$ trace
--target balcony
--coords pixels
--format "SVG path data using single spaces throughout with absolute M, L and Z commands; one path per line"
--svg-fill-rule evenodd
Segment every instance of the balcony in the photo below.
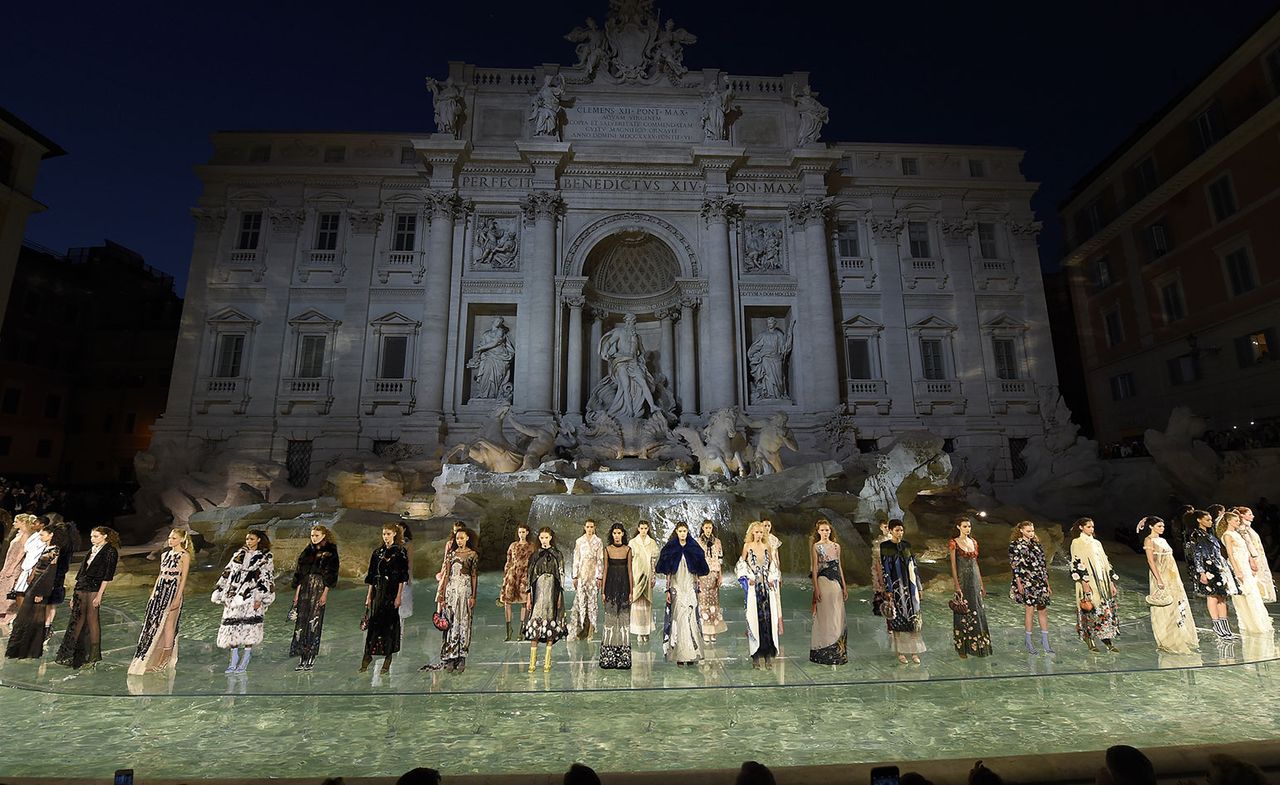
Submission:
M 245 412 L 249 399 L 249 377 L 202 377 L 198 379 L 193 397 L 193 406 L 198 414 L 207 414 L 212 406 L 229 406 L 234 414 L 241 414 Z
M 916 414 L 932 414 L 936 406 L 942 405 L 951 407 L 951 414 L 964 414 L 967 402 L 962 393 L 962 383 L 957 379 L 924 380 L 919 378 L 913 384 Z
M 1037 388 L 1031 379 L 996 379 L 987 381 L 987 389 L 991 412 L 995 414 L 1006 414 L 1011 404 L 1024 406 L 1026 413 L 1035 413 L 1039 411 L 1039 401 Z
M 850 413 L 857 414 L 859 409 L 873 408 L 877 414 L 886 415 L 890 413 L 892 401 L 888 395 L 887 381 L 880 379 L 849 379 L 846 383 L 846 406 Z
M 392 407 L 399 408 L 403 414 L 407 415 L 412 413 L 416 405 L 416 381 L 412 379 L 388 379 L 374 378 L 365 379 L 362 390 L 362 404 L 366 414 L 374 415 L 379 407 Z
M 376 269 L 376 274 L 379 282 L 384 284 L 388 283 L 392 274 L 406 274 L 411 276 L 413 284 L 420 284 L 425 274 L 424 252 L 420 251 L 386 251 Z
M 856 288 L 870 289 L 874 288 L 878 275 L 874 264 L 869 258 L 859 257 L 837 257 L 837 268 L 840 288 L 844 290 Z
M 908 258 L 901 261 L 901 267 L 904 286 L 908 289 L 916 289 L 921 281 L 932 281 L 938 289 L 944 289 L 948 281 L 949 277 L 941 258 Z
M 997 259 L 976 259 L 973 265 L 973 270 L 975 287 L 979 290 L 989 290 L 994 283 L 1011 291 L 1016 289 L 1019 278 L 1015 271 L 1012 261 Z
M 311 275 L 326 275 L 331 276 L 333 283 L 340 283 L 345 275 L 344 252 L 340 250 L 313 250 L 303 251 L 298 270 L 298 279 L 304 283 L 308 282 Z
M 253 282 L 261 282 L 265 275 L 265 253 L 259 249 L 238 249 L 230 251 L 215 269 L 215 276 L 217 281 L 225 283 L 230 281 L 233 273 L 247 273 Z
M 333 399 L 332 391 L 333 379 L 329 377 L 290 377 L 281 379 L 278 395 L 278 406 L 281 414 L 291 414 L 296 405 L 314 406 L 318 414 L 328 414 L 332 405 Z

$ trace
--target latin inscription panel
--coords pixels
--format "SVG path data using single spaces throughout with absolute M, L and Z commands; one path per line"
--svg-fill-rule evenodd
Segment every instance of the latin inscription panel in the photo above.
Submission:
M 589 104 L 579 98 L 573 105 L 565 107 L 567 118 L 563 131 L 565 140 L 595 140 L 661 142 L 698 142 L 704 138 L 699 109 L 690 106 L 615 104 Z

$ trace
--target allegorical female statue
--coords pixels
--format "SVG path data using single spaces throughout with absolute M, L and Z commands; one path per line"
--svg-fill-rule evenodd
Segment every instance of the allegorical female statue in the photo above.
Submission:
M 498 316 L 493 319 L 491 327 L 483 333 L 471 358 L 467 363 L 467 367 L 473 370 L 472 398 L 511 401 L 513 390 L 511 368 L 516 353 L 503 317 Z
M 748 349 L 748 358 L 752 382 L 752 397 L 756 400 L 781 400 L 789 399 L 786 381 L 786 364 L 792 349 L 792 335 L 777 328 L 777 319 L 769 316 L 766 328 Z

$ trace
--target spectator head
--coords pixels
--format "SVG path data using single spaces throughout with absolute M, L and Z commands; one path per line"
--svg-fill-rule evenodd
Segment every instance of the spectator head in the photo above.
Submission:
M 767 766 L 755 761 L 747 761 L 742 764 L 734 785 L 776 785 L 776 781 L 771 771 Z
M 1256 766 L 1226 754 L 1216 753 L 1209 756 L 1208 785 L 1265 785 L 1267 781 L 1266 774 Z
M 1156 776 L 1152 762 L 1139 750 L 1129 745 L 1116 745 L 1107 749 L 1105 755 L 1105 766 L 1098 771 L 1097 785 L 1156 785 Z
M 396 785 L 440 785 L 441 781 L 441 775 L 439 771 L 434 769 L 422 767 L 417 767 L 405 773 L 396 780 Z
M 1003 785 L 1003 780 L 999 775 L 984 765 L 982 760 L 977 760 L 968 775 L 968 781 L 969 785 Z
M 592 768 L 580 763 L 573 763 L 563 777 L 563 785 L 601 785 L 601 781 L 598 775 Z
M 908 772 L 901 775 L 900 780 L 900 785 L 933 785 L 933 783 L 922 775 L 916 772 Z

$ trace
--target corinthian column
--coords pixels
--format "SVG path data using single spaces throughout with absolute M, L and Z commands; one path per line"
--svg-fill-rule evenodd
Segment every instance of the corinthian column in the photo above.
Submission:
M 740 206 L 729 198 L 718 196 L 706 200 L 701 210 L 707 224 L 707 279 L 709 288 L 705 308 L 707 334 L 709 343 L 701 353 L 703 372 L 701 377 L 702 410 L 709 411 L 735 405 L 737 388 L 735 365 L 737 350 L 732 274 L 729 239 L 729 221 L 741 211 Z
M 582 296 L 573 295 L 563 298 L 569 309 L 568 359 L 567 380 L 567 398 L 565 410 L 567 414 L 576 415 L 580 414 L 582 409 L 582 371 L 583 365 L 582 348 L 582 310 L 585 300 Z
M 828 199 L 810 198 L 788 206 L 793 231 L 803 231 L 805 242 L 804 267 L 798 276 L 800 313 L 797 321 L 801 342 L 808 347 L 804 388 L 806 409 L 810 411 L 831 410 L 840 404 L 839 366 L 827 230 L 830 203 Z
M 425 314 L 422 331 L 422 344 L 418 351 L 418 369 L 419 400 L 424 410 L 438 416 L 442 415 L 445 380 L 453 254 L 454 223 L 462 208 L 462 201 L 455 191 L 435 191 L 428 194 L 431 225 L 425 285 Z
M 555 235 L 556 221 L 563 208 L 563 200 L 555 191 L 536 191 L 521 202 L 525 220 L 533 224 L 533 241 L 530 255 L 522 259 L 523 278 L 522 311 L 519 321 L 526 349 L 525 370 L 516 381 L 515 406 L 522 412 L 551 415 L 554 389 L 554 343 L 556 310 L 555 293 Z
M 677 387 L 683 420 L 697 413 L 695 366 L 695 337 L 693 319 L 694 311 L 699 301 L 694 297 L 684 297 L 680 303 Z
M 588 386 L 593 390 L 601 379 L 601 362 L 597 353 L 599 344 L 603 334 L 603 325 L 608 316 L 607 310 L 593 306 L 590 310 L 591 320 L 589 343 L 587 348 L 588 358 Z

